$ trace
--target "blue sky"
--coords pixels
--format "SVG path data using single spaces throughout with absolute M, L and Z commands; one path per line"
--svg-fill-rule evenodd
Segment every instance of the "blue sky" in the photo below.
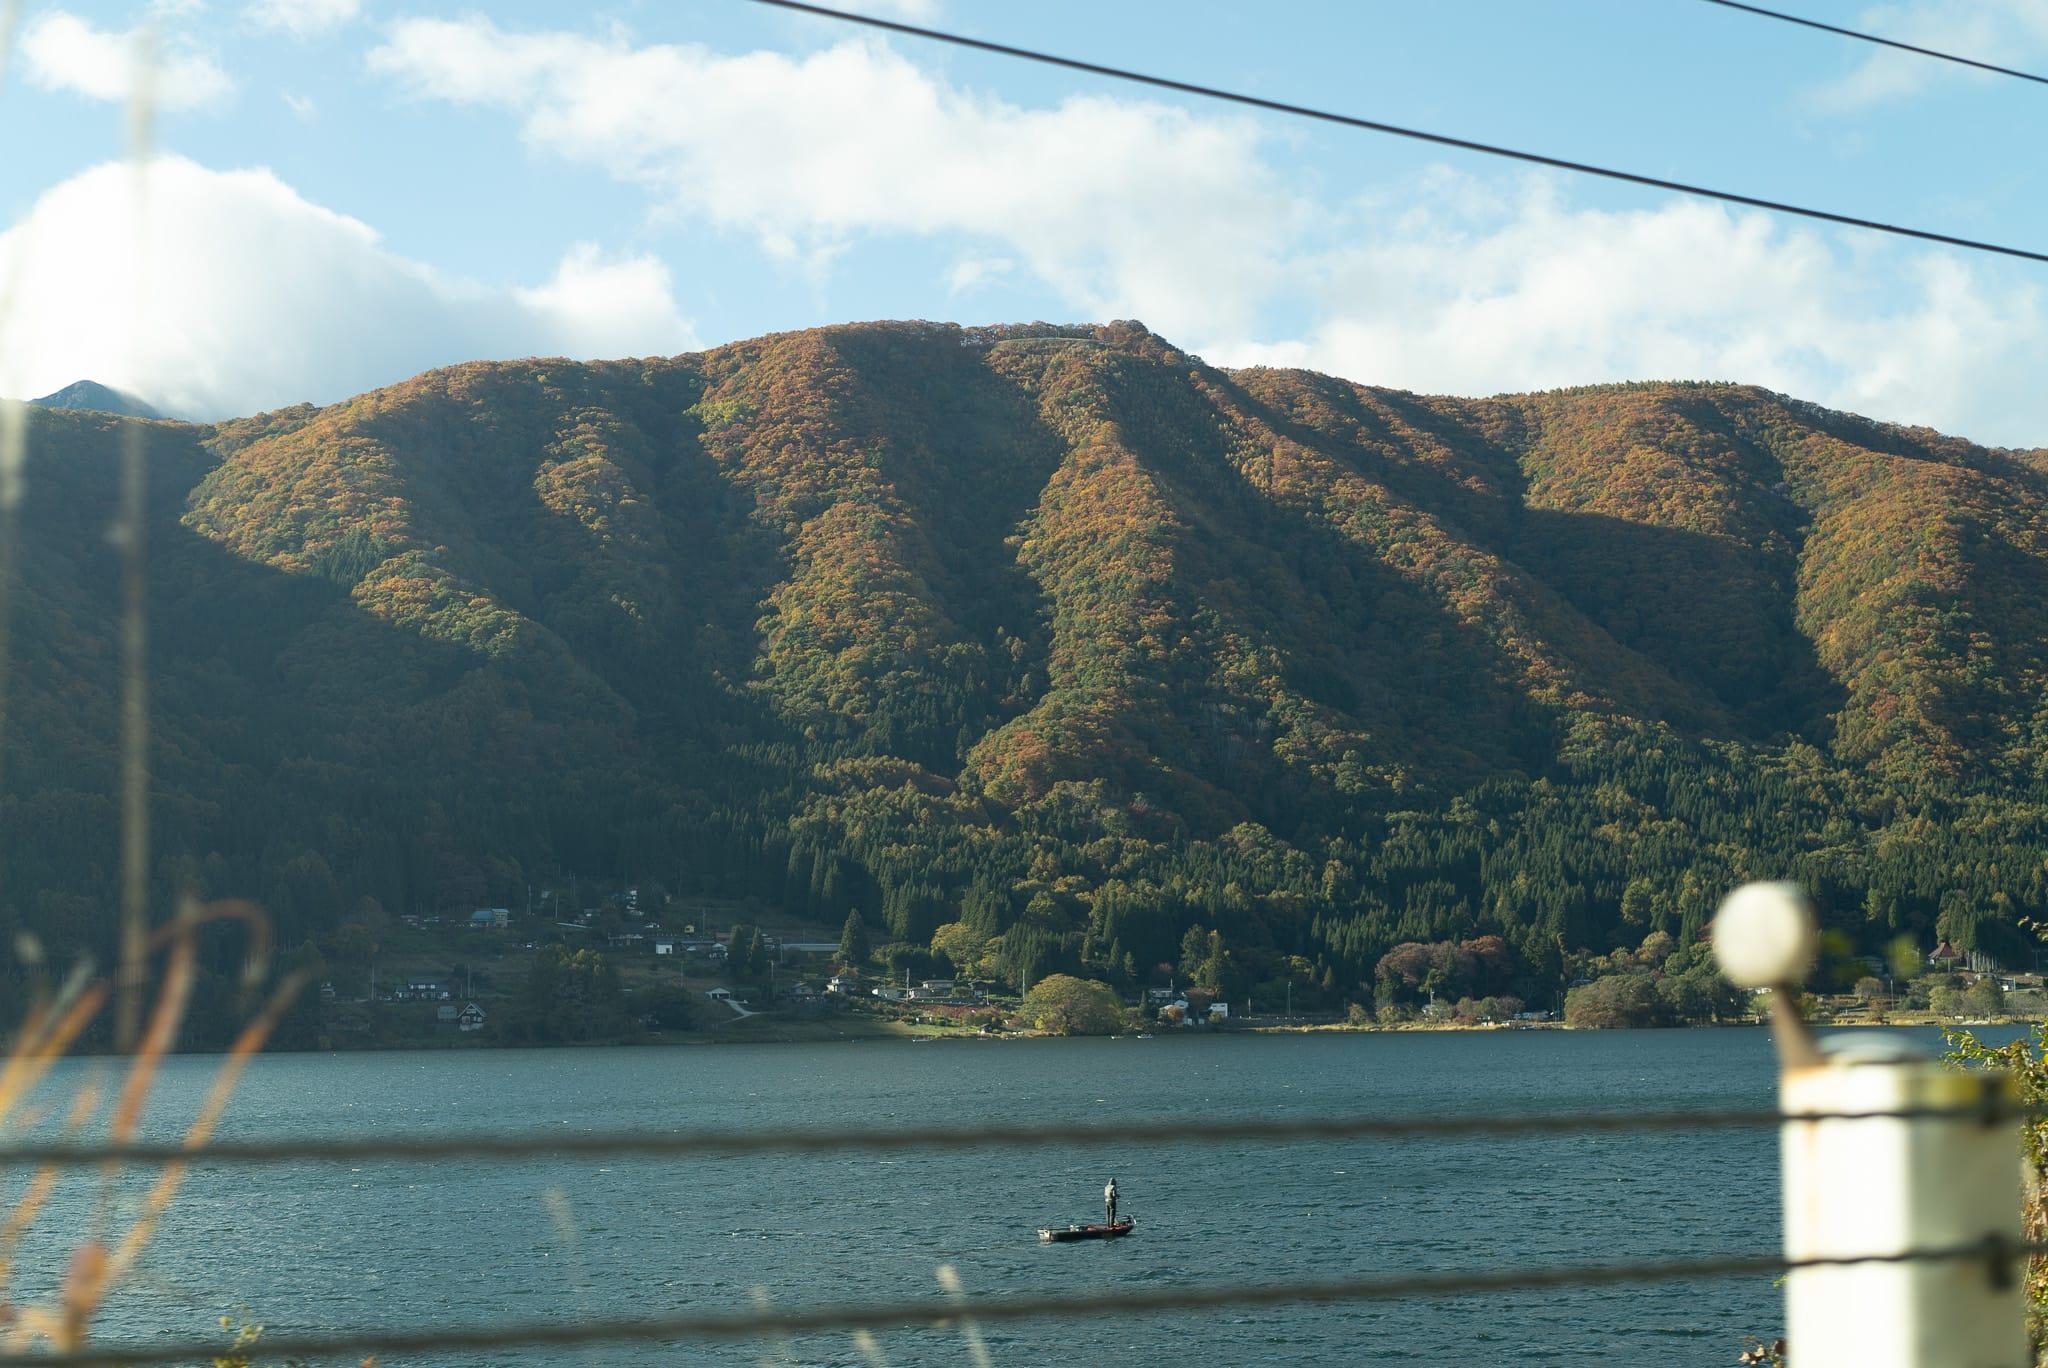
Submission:
M 1244 111 L 719 0 L 587 5 L 293 0 L 163 0 L 153 5 L 22 2 L 0 108 L 0 393 L 31 394 L 88 374 L 199 416 L 337 398 L 432 366 L 486 355 L 663 353 L 814 324 L 882 317 L 994 321 L 1136 317 L 1219 364 L 1297 364 L 1406 388 L 1471 394 L 1621 379 L 1732 379 L 2003 445 L 2048 444 L 2048 403 L 2036 372 L 2048 333 L 2047 268 L 1931 249 Z M 2038 151 L 2048 91 L 1680 0 L 1276 0 L 1272 5 L 868 0 L 876 12 L 1348 112 L 1958 233 L 2048 249 L 2048 191 Z M 2015 63 L 2048 66 L 2048 0 L 1914 0 L 1881 7 L 1798 0 L 1800 12 Z M 156 34 L 157 150 L 140 204 L 122 169 L 132 30 Z

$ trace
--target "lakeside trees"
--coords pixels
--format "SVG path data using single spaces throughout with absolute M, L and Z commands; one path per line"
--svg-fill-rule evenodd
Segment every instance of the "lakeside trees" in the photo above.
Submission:
M 607 957 L 595 951 L 549 947 L 537 952 L 512 1004 L 511 1018 L 503 1028 L 508 1038 L 528 1044 L 553 1044 L 620 1039 L 630 1033 L 633 1025 L 617 970 Z
M 743 922 L 734 925 L 728 941 L 725 971 L 728 977 L 736 982 L 757 983 L 770 977 L 774 957 L 759 927 Z
M 1613 1028 L 1671 1025 L 1677 1019 L 1670 1004 L 1657 990 L 1657 983 L 1646 973 L 1628 973 L 1607 976 L 1568 990 L 1563 1017 L 1573 1028 Z
M 1035 1029 L 1054 1035 L 1104 1035 L 1116 1033 L 1124 1025 L 1124 1011 L 1120 1000 L 1109 986 L 1098 981 L 1079 979 L 1069 975 L 1055 974 L 1040 981 L 1022 999 L 1021 1014 Z

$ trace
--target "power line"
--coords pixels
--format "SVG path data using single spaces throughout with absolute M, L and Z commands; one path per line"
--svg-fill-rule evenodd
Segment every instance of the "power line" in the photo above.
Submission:
M 2048 253 L 1967 238 L 1658 177 L 1389 123 L 1044 52 L 863 14 L 857 14 L 796 0 L 751 0 L 757 4 L 1013 58 L 1253 108 L 1632 184 L 1902 237 L 2048 264 Z
M 1091 1147 L 1250 1142 L 1293 1143 L 1361 1139 L 1442 1139 L 1595 1133 L 1685 1132 L 1776 1127 L 1789 1121 L 1968 1120 L 2042 1119 L 2048 1109 L 2008 1106 L 1995 1101 L 1983 1106 L 1789 1113 L 1758 1110 L 1476 1115 L 1459 1117 L 1317 1118 L 1209 1122 L 1198 1125 L 1169 1121 L 910 1129 L 859 1128 L 746 1132 L 604 1133 L 583 1135 L 382 1137 L 356 1140 L 292 1139 L 213 1142 L 201 1150 L 174 1144 L 87 1145 L 59 1143 L 0 1145 L 0 1170 L 109 1164 L 255 1165 L 316 1162 L 418 1162 L 450 1159 L 497 1160 L 609 1157 L 636 1158 L 730 1157 L 765 1154 L 963 1150 L 996 1147 Z
M 466 1328 L 381 1329 L 264 1338 L 254 1351 L 264 1359 L 324 1361 L 367 1353 L 395 1358 L 429 1352 L 556 1348 L 602 1343 L 716 1341 L 946 1325 L 970 1320 L 980 1324 L 1222 1309 L 1456 1297 L 1584 1286 L 1632 1285 L 1738 1276 L 1772 1275 L 1808 1268 L 1932 1261 L 1989 1261 L 2008 1275 L 2017 1261 L 2048 1250 L 2048 1246 L 1992 1238 L 1967 1244 L 1884 1253 L 1787 1259 L 1781 1256 L 1739 1256 L 1514 1270 L 1481 1269 L 1257 1286 L 1228 1285 L 901 1303 Z M 68 1353 L 0 1355 L 0 1368 L 143 1368 L 212 1360 L 223 1350 L 219 1342 L 97 1347 Z
M 1724 8 L 1854 39 L 1992 73 L 2004 75 L 2039 84 L 2048 85 L 2048 76 L 2008 67 L 1873 34 L 1735 0 L 1706 0 Z

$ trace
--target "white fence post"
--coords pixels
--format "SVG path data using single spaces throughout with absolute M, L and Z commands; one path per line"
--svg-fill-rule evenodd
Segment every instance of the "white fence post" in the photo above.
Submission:
M 1787 1280 L 1787 1358 L 1799 1368 L 2031 1368 L 2024 1290 L 2027 1257 L 2021 1251 L 2024 1184 L 2016 1088 L 2007 1074 L 1954 1070 L 1896 1035 L 1836 1036 L 1816 1046 L 1793 1010 L 1774 1011 L 1781 1056 L 1781 1110 L 1791 1119 L 1799 1115 L 1944 1110 L 1980 1115 L 1786 1121 L 1781 1129 L 1785 1254 L 1789 1262 L 1983 1250 L 1961 1257 L 1823 1264 L 1791 1270 Z M 1715 948 L 1730 978 L 1743 986 L 1771 988 L 1788 1009 L 1812 964 L 1813 912 L 1797 889 L 1784 885 L 1750 885 L 1730 895 L 1715 926 Z
M 2021 1242 L 2022 1181 L 2019 1127 L 2011 1078 L 1948 1068 L 1902 1042 L 1872 1039 L 1826 1043 L 1820 1064 L 1786 1073 L 1781 1082 L 1781 1109 L 1793 1114 L 1985 1108 L 1988 1117 L 1786 1121 L 1781 1131 L 1785 1253 L 1790 1260 L 1984 1247 L 1984 1256 L 1798 1268 L 1787 1277 L 1787 1336 L 1790 1360 L 1801 1368 L 2027 1368 L 2032 1362 L 2025 1322 L 2025 1256 L 2011 1253 Z

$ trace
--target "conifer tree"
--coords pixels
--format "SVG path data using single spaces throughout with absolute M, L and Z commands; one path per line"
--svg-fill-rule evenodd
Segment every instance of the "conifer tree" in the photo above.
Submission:
M 871 956 L 872 948 L 867 928 L 859 913 L 856 909 L 849 913 L 843 927 L 838 953 L 839 960 L 844 966 L 856 968 L 866 963 Z

